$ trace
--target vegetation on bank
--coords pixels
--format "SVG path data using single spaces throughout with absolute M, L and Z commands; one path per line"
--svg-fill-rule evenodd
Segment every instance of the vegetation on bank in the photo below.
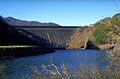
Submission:
M 108 48 L 106 49 L 114 48 L 115 45 L 120 44 L 120 14 L 117 14 L 112 17 L 113 18 L 108 17 L 92 25 L 88 26 L 80 27 L 76 32 L 70 39 L 68 42 L 68 49 L 78 49 L 95 48 L 104 49 Z

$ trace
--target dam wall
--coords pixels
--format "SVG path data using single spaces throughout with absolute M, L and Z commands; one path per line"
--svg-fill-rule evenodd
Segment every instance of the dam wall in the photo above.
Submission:
M 68 41 L 77 29 L 78 28 L 80 27 L 62 26 L 64 27 L 47 27 L 43 26 L 45 27 L 39 26 L 14 26 L 21 32 L 22 32 L 32 38 L 38 42 L 38 44 L 43 44 L 51 48 L 66 48 L 67 47 L 67 43 Z

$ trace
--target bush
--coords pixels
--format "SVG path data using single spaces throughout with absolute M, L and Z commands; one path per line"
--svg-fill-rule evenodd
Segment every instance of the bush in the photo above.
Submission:
M 117 40 L 118 43 L 120 36 L 120 14 L 117 14 L 111 18 L 108 17 L 104 19 L 99 21 L 99 22 L 93 25 L 97 28 L 96 29 L 93 33 L 94 37 L 94 40 L 93 41 L 95 45 L 99 45 L 103 44 L 114 43 L 114 40 Z
M 104 44 L 107 42 L 105 40 L 107 39 L 105 37 L 109 31 L 110 30 L 106 27 L 100 27 L 102 28 L 98 28 L 93 32 L 94 38 L 93 42 L 95 45 Z

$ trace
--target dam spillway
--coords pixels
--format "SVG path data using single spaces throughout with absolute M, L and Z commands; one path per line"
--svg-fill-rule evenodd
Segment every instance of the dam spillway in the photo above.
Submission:
M 79 27 L 71 27 L 67 26 L 59 27 L 47 27 L 43 26 L 45 27 L 37 26 L 16 26 L 16 28 L 25 33 L 26 35 L 27 33 L 27 36 L 34 38 L 37 42 L 41 44 L 41 43 L 51 48 L 66 48 L 67 47 L 67 43 L 70 38 Z

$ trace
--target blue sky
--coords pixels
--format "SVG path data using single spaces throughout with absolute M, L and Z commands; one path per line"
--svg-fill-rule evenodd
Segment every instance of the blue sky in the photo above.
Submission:
M 4 17 L 12 16 L 13 17 L 19 19 L 31 21 L 48 22 L 52 22 L 56 23 L 60 25 L 67 26 L 71 25 L 72 26 L 79 26 L 88 25 L 96 22 L 106 17 L 111 17 L 117 13 L 120 13 L 120 0 L 0 0 L 0 15 Z

